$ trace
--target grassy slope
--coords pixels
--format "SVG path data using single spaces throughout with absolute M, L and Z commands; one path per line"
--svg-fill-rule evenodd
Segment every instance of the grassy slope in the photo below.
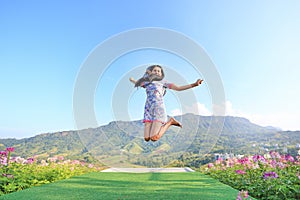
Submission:
M 238 191 L 211 178 L 200 173 L 196 172 L 194 173 L 112 173 L 93 173 L 80 176 L 50 184 L 43 185 L 7 195 L 1 196 L 0 199 L 15 200 L 23 199 L 30 200 L 55 200 L 68 199 L 73 200 L 86 199 L 90 200 L 97 199 L 174 199 L 172 200 L 181 199 L 197 199 L 210 200 L 214 199 L 231 200 L 236 198 Z

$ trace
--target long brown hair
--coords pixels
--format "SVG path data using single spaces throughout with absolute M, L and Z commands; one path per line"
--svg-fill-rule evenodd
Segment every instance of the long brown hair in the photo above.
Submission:
M 136 84 L 135 82 L 135 87 L 137 87 L 141 86 L 142 82 L 148 81 L 149 82 L 155 81 L 159 81 L 163 79 L 165 75 L 164 74 L 163 68 L 159 65 L 152 65 L 148 67 L 144 75 L 144 76 L 137 80 Z M 155 67 L 159 67 L 161 70 L 161 74 L 163 75 L 159 76 L 155 74 L 148 74 L 147 70 L 148 71 L 151 71 L 152 73 L 152 71 Z

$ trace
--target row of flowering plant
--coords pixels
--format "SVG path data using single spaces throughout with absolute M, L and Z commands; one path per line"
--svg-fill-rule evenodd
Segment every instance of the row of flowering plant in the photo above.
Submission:
M 65 160 L 63 156 L 52 157 L 45 160 L 37 160 L 36 158 L 32 157 L 26 159 L 21 157 L 12 157 L 11 155 L 14 151 L 14 147 L 7 147 L 4 151 L 0 151 L 0 195 L 9 193 L 25 189 L 30 187 L 52 182 L 72 177 L 72 176 L 79 175 L 90 172 L 97 171 L 101 170 L 102 168 L 98 166 L 77 160 Z
M 300 199 L 300 157 L 298 156 L 295 158 L 289 155 L 282 155 L 278 152 L 272 151 L 267 154 L 244 157 L 240 159 L 236 158 L 230 158 L 225 160 L 219 159 L 214 162 L 201 167 L 201 171 L 240 191 L 237 198 L 238 200 L 243 199 L 249 199 L 248 194 L 253 197 L 260 199 L 281 199 Z

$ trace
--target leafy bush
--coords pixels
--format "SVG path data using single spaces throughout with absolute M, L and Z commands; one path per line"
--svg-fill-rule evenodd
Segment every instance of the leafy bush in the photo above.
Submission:
M 20 157 L 11 157 L 11 153 L 15 150 L 13 147 L 9 147 L 4 151 L 0 151 L 0 195 L 9 193 L 25 189 L 30 187 L 48 183 L 72 177 L 72 176 L 79 175 L 90 172 L 102 170 L 97 166 L 76 160 L 64 160 L 64 157 L 61 156 L 48 158 L 47 160 L 43 160 L 39 161 L 33 157 L 25 159 Z
M 261 155 L 256 155 L 239 159 L 235 158 L 232 158 L 225 160 L 220 159 L 214 162 L 201 167 L 201 171 L 238 190 L 245 192 L 253 197 L 261 199 L 277 200 L 286 199 L 300 199 L 300 157 L 298 156 L 295 158 L 289 155 L 281 155 L 277 152 L 270 152 L 269 154 Z M 236 199 L 246 199 L 240 196 Z

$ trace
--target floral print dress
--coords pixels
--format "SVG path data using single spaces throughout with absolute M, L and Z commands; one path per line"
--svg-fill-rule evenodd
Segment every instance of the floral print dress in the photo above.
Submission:
M 163 98 L 166 88 L 171 88 L 172 84 L 173 83 L 168 83 L 165 81 L 154 81 L 152 82 L 144 82 L 142 85 L 146 90 L 147 97 L 144 110 L 144 118 L 143 122 L 160 122 L 164 124 L 167 122 L 167 116 Z

